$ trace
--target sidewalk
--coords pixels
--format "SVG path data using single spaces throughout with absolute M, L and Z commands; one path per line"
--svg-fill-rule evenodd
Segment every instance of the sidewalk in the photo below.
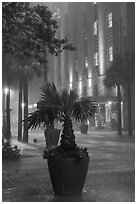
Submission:
M 28 143 L 18 142 L 16 137 L 13 137 L 11 140 L 11 144 L 12 146 L 17 145 L 18 149 L 20 149 L 20 153 L 22 156 L 23 157 L 27 157 L 31 156 L 35 157 L 33 156 L 38 156 L 42 155 L 44 147 L 44 146 L 42 147 L 41 145 L 37 145 L 34 143 Z
M 94 134 L 82 135 L 76 134 L 76 138 L 79 144 L 83 146 L 88 146 L 89 151 L 90 155 L 90 159 L 89 168 L 85 185 L 83 192 L 81 197 L 54 197 L 51 184 L 47 165 L 47 161 L 42 158 L 42 154 L 44 146 L 36 144 L 27 144 L 19 142 L 14 138 L 11 143 L 18 146 L 21 150 L 22 156 L 21 160 L 17 162 L 3 162 L 3 202 L 64 202 L 131 202 L 135 202 L 135 192 L 134 151 L 134 143 L 133 139 L 127 138 L 121 139 L 114 135 L 110 137 L 100 132 L 101 133 Z

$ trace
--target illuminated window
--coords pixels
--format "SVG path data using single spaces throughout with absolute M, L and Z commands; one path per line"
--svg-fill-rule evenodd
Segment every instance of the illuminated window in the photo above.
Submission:
M 98 66 L 99 65 L 98 52 L 94 53 L 94 66 Z
M 109 47 L 108 50 L 108 56 L 109 62 L 113 61 L 113 47 Z
M 108 16 L 108 28 L 111 28 L 112 26 L 112 13 L 109 13 Z
M 98 20 L 94 22 L 93 27 L 93 34 L 96 35 L 98 34 Z

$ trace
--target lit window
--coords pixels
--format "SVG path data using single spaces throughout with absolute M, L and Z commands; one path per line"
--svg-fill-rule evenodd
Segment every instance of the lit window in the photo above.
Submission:
M 113 61 L 113 47 L 109 47 L 108 52 L 108 54 L 109 62 Z
M 108 28 L 111 28 L 112 26 L 112 13 L 109 13 L 108 16 Z
M 93 27 L 93 34 L 96 35 L 98 34 L 98 20 L 94 22 Z
M 98 52 L 94 53 L 94 66 L 98 66 L 99 65 Z

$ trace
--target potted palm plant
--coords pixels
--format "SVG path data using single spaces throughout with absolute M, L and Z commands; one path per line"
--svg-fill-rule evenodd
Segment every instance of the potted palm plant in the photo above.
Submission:
M 82 134 L 87 134 L 88 130 L 88 125 L 86 121 L 83 121 L 80 126 L 80 130 Z
M 44 106 L 43 107 L 43 102 L 42 100 L 37 103 L 37 105 L 38 111 L 36 111 L 33 113 L 31 113 L 31 117 L 29 117 L 29 123 L 30 121 L 29 125 L 31 125 L 32 124 L 32 120 L 37 121 L 38 117 L 40 117 L 39 119 L 41 120 L 42 118 L 44 119 L 40 122 L 42 122 L 46 127 L 44 131 L 45 140 L 46 142 L 46 146 L 47 148 L 51 148 L 57 145 L 59 140 L 60 132 L 61 130 L 57 128 L 55 128 L 54 124 L 55 118 L 56 120 L 56 115 L 54 113 L 54 107 Z M 45 114 L 42 116 L 43 112 Z M 42 86 L 41 89 L 43 89 Z M 35 123 L 35 122 L 33 123 L 34 125 Z
M 84 186 L 85 181 L 88 168 L 89 160 L 89 156 L 86 148 L 81 148 L 76 144 L 75 137 L 72 124 L 72 119 L 82 122 L 87 120 L 92 117 L 94 117 L 96 110 L 95 105 L 87 98 L 83 98 L 79 99 L 77 93 L 72 90 L 68 91 L 64 89 L 59 93 L 56 87 L 53 83 L 46 82 L 43 86 L 41 90 L 41 98 L 39 102 L 39 108 L 36 112 L 31 114 L 28 118 L 28 124 L 29 128 L 35 128 L 42 123 L 47 124 L 52 123 L 56 119 L 62 120 L 63 126 L 61 135 L 60 144 L 55 147 L 51 149 L 45 149 L 43 156 L 44 159 L 47 159 L 50 176 L 52 185 L 55 195 L 62 196 L 76 195 L 80 195 Z M 47 110 L 51 110 L 51 115 Z M 35 120 L 33 115 L 35 114 Z

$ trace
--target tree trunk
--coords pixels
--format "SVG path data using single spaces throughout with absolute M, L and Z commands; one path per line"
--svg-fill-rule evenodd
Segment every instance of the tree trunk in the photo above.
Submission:
M 23 89 L 22 84 L 22 79 L 20 76 L 19 81 L 19 94 L 18 109 L 18 141 L 22 141 L 22 87 Z
M 10 88 L 6 95 L 6 139 L 9 143 L 11 138 L 11 133 L 10 118 Z
M 11 131 L 10 116 L 10 110 L 11 112 L 10 107 L 10 77 L 9 72 L 7 69 L 7 74 L 6 79 L 7 89 L 8 89 L 6 93 L 5 94 L 5 99 L 6 103 L 5 101 L 6 107 L 6 134 L 5 132 L 6 136 L 6 139 L 9 143 L 11 139 Z
M 3 93 L 2 104 L 2 111 L 3 115 L 2 128 L 3 139 L 6 139 L 6 133 L 7 129 L 6 124 L 6 96 L 4 92 L 4 91 L 3 89 Z
M 24 130 L 23 137 L 23 141 L 28 143 L 28 123 L 27 119 L 28 115 L 28 80 L 26 75 L 24 78 Z
M 118 127 L 117 125 L 118 129 L 118 135 L 121 136 L 122 136 L 122 130 L 121 117 L 121 98 L 120 85 L 118 85 L 117 88 L 117 93 L 118 107 L 118 125 L 117 123 Z

